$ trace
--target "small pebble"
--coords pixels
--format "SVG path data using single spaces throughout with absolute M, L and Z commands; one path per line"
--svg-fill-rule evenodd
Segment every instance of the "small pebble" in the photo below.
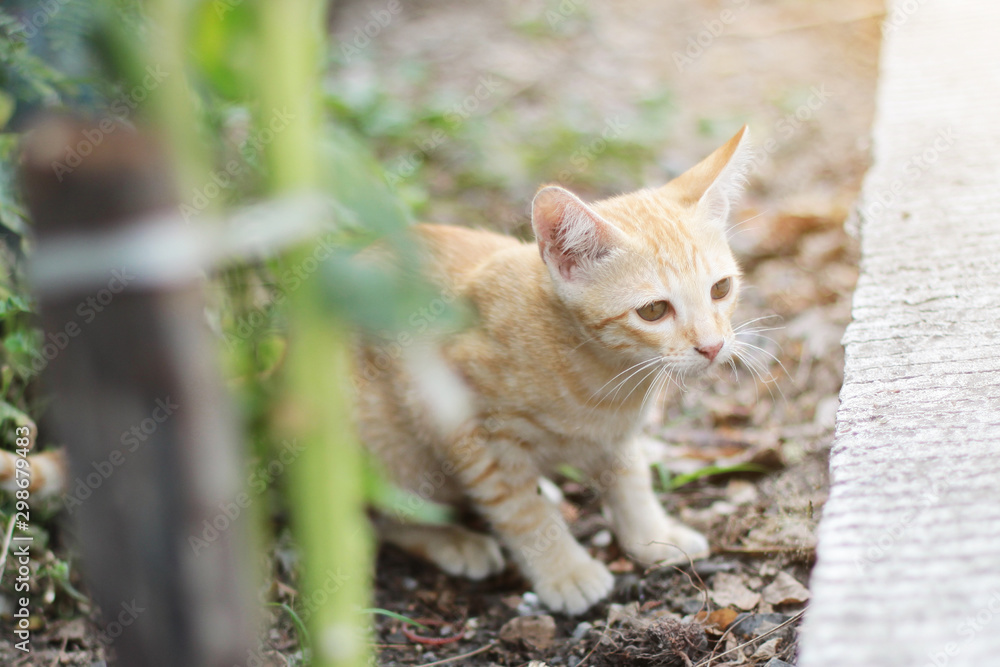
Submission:
M 717 514 L 723 516 L 727 516 L 736 512 L 738 508 L 734 504 L 721 500 L 717 500 L 711 506 L 711 510 Z
M 577 626 L 573 631 L 571 635 L 573 639 L 578 641 L 587 635 L 587 634 L 594 626 L 590 623 L 585 621 L 578 624 Z
M 540 610 L 540 602 L 538 596 L 532 592 L 529 591 L 524 593 L 516 609 L 519 616 L 527 616 L 535 614 Z
M 570 655 L 567 659 L 567 663 L 568 667 L 575 667 L 581 662 L 581 658 L 574 655 Z
M 422 655 L 422 660 L 428 662 L 433 662 L 437 659 L 436 655 L 432 652 L 427 652 Z
M 603 548 L 609 546 L 612 540 L 612 536 L 611 532 L 605 529 L 602 529 L 595 534 L 591 539 L 591 543 L 594 547 Z
M 720 572 L 732 572 L 737 570 L 737 563 L 733 561 L 704 560 L 695 562 L 694 567 L 694 571 L 699 575 L 703 577 Z
M 416 590 L 419 584 L 417 580 L 411 577 L 403 577 L 402 584 L 405 590 L 411 591 Z
M 692 598 L 682 602 L 680 606 L 681 611 L 686 615 L 693 614 L 704 609 L 705 605 L 704 600 L 700 598 Z

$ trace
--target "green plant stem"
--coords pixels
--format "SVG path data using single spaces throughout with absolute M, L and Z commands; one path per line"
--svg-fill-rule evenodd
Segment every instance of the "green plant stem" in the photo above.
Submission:
M 147 53 L 137 44 L 132 44 L 133 52 L 129 55 L 142 59 L 152 71 L 166 73 L 161 82 L 152 84 L 145 92 L 150 98 L 149 119 L 162 136 L 162 140 L 170 147 L 177 162 L 178 180 L 182 200 L 187 200 L 195 190 L 203 186 L 208 175 L 208 158 L 198 133 L 197 104 L 187 77 L 187 56 L 192 3 L 173 0 L 151 0 L 148 6 L 153 38 Z
M 369 646 L 366 618 L 356 610 L 369 606 L 371 543 L 364 505 L 362 451 L 353 432 L 350 375 L 350 335 L 324 306 L 321 283 L 314 277 L 290 294 L 289 409 L 293 426 L 305 449 L 289 470 L 289 486 L 294 529 L 302 554 L 301 587 L 312 639 L 315 667 L 360 667 L 368 664 Z M 308 191 L 319 183 L 317 146 L 319 134 L 319 57 L 323 40 L 322 3 L 316 0 L 259 1 L 255 4 L 261 55 L 258 71 L 260 86 L 259 129 L 266 128 L 279 111 L 292 120 L 267 144 L 268 188 L 274 196 Z M 310 257 L 312 247 L 292 254 L 288 261 L 298 264 Z

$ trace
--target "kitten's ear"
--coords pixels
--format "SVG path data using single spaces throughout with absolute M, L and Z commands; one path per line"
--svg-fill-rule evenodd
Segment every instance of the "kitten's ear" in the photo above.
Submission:
M 620 232 L 604 220 L 574 194 L 558 186 L 547 186 L 538 191 L 532 203 L 532 223 L 541 255 L 546 264 L 564 279 L 570 281 L 577 279 L 597 262 L 611 251 Z
M 669 194 L 686 205 L 696 206 L 697 217 L 724 227 L 727 223 L 730 210 L 741 194 L 752 159 L 752 151 L 749 144 L 749 130 L 745 124 L 729 141 L 695 166 L 665 186 Z

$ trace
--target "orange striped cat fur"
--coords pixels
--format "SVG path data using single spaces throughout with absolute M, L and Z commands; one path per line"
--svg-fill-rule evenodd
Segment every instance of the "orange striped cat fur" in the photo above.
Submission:
M 440 503 L 469 505 L 490 523 L 495 537 L 454 525 L 420 525 L 383 514 L 376 521 L 381 539 L 427 558 L 449 573 L 479 580 L 504 568 L 504 547 L 548 608 L 577 615 L 609 594 L 614 577 L 573 538 L 556 505 L 539 492 L 539 479 L 564 462 L 583 470 L 601 492 L 619 545 L 636 561 L 675 563 L 708 555 L 705 537 L 667 516 L 653 492 L 650 471 L 635 437 L 651 399 L 669 379 L 699 374 L 728 361 L 735 340 L 731 322 L 740 286 L 740 272 L 726 239 L 727 218 L 750 160 L 745 127 L 727 143 L 669 184 L 587 204 L 562 187 L 543 186 L 532 201 L 532 224 L 538 244 L 527 244 L 491 232 L 423 224 L 414 231 L 427 256 L 430 276 L 446 296 L 466 299 L 477 316 L 473 325 L 435 340 L 432 351 L 458 379 L 468 411 L 463 419 L 442 422 L 434 410 L 435 392 L 404 357 L 377 373 L 359 377 L 359 427 L 362 438 L 397 485 Z M 370 368 L 380 349 L 372 344 L 359 350 L 358 368 Z

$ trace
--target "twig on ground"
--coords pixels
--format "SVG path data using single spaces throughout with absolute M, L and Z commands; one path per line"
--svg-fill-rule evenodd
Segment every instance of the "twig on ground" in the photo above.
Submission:
M 61 647 L 49 667 L 56 667 L 59 663 L 64 655 L 65 650 L 68 644 L 68 637 L 64 637 L 62 643 Z
M 705 660 L 697 663 L 696 667 L 711 667 L 711 663 L 717 658 L 721 658 L 726 655 L 737 651 L 775 633 L 782 628 L 787 626 L 797 620 L 807 611 L 804 609 L 784 622 L 754 638 L 716 656 L 714 649 L 710 656 Z M 719 642 L 723 640 L 730 630 L 735 625 L 735 623 L 720 637 Z
M 470 657 L 484 652 L 495 646 L 498 641 L 494 640 L 483 646 L 470 652 L 429 663 L 422 664 L 416 667 L 434 667 Z
M 400 627 L 401 631 L 409 640 L 420 644 L 436 646 L 457 642 L 464 638 L 464 629 L 451 637 L 428 637 L 417 634 L 404 627 Z
M 2 583 L 3 573 L 4 572 L 10 544 L 12 539 L 12 535 L 15 524 L 16 514 L 11 516 L 11 518 L 7 528 L 2 549 L 2 555 L 0 555 L 0 583 Z
M 709 596 L 707 586 L 695 569 L 693 560 L 685 551 L 681 551 L 687 559 L 692 573 L 694 574 L 701 586 L 696 585 L 690 575 L 677 565 L 668 566 L 685 575 L 691 585 L 702 593 L 703 597 L 703 603 L 699 613 L 704 610 L 709 606 Z M 646 570 L 645 574 L 665 566 L 655 564 Z M 654 543 L 665 544 L 669 546 L 677 546 L 671 544 L 659 542 Z
M 583 667 L 584 663 L 589 659 L 599 645 L 603 642 L 606 637 L 609 630 L 610 630 L 610 626 L 606 626 L 601 636 L 590 650 L 578 664 L 577 662 L 577 667 Z

